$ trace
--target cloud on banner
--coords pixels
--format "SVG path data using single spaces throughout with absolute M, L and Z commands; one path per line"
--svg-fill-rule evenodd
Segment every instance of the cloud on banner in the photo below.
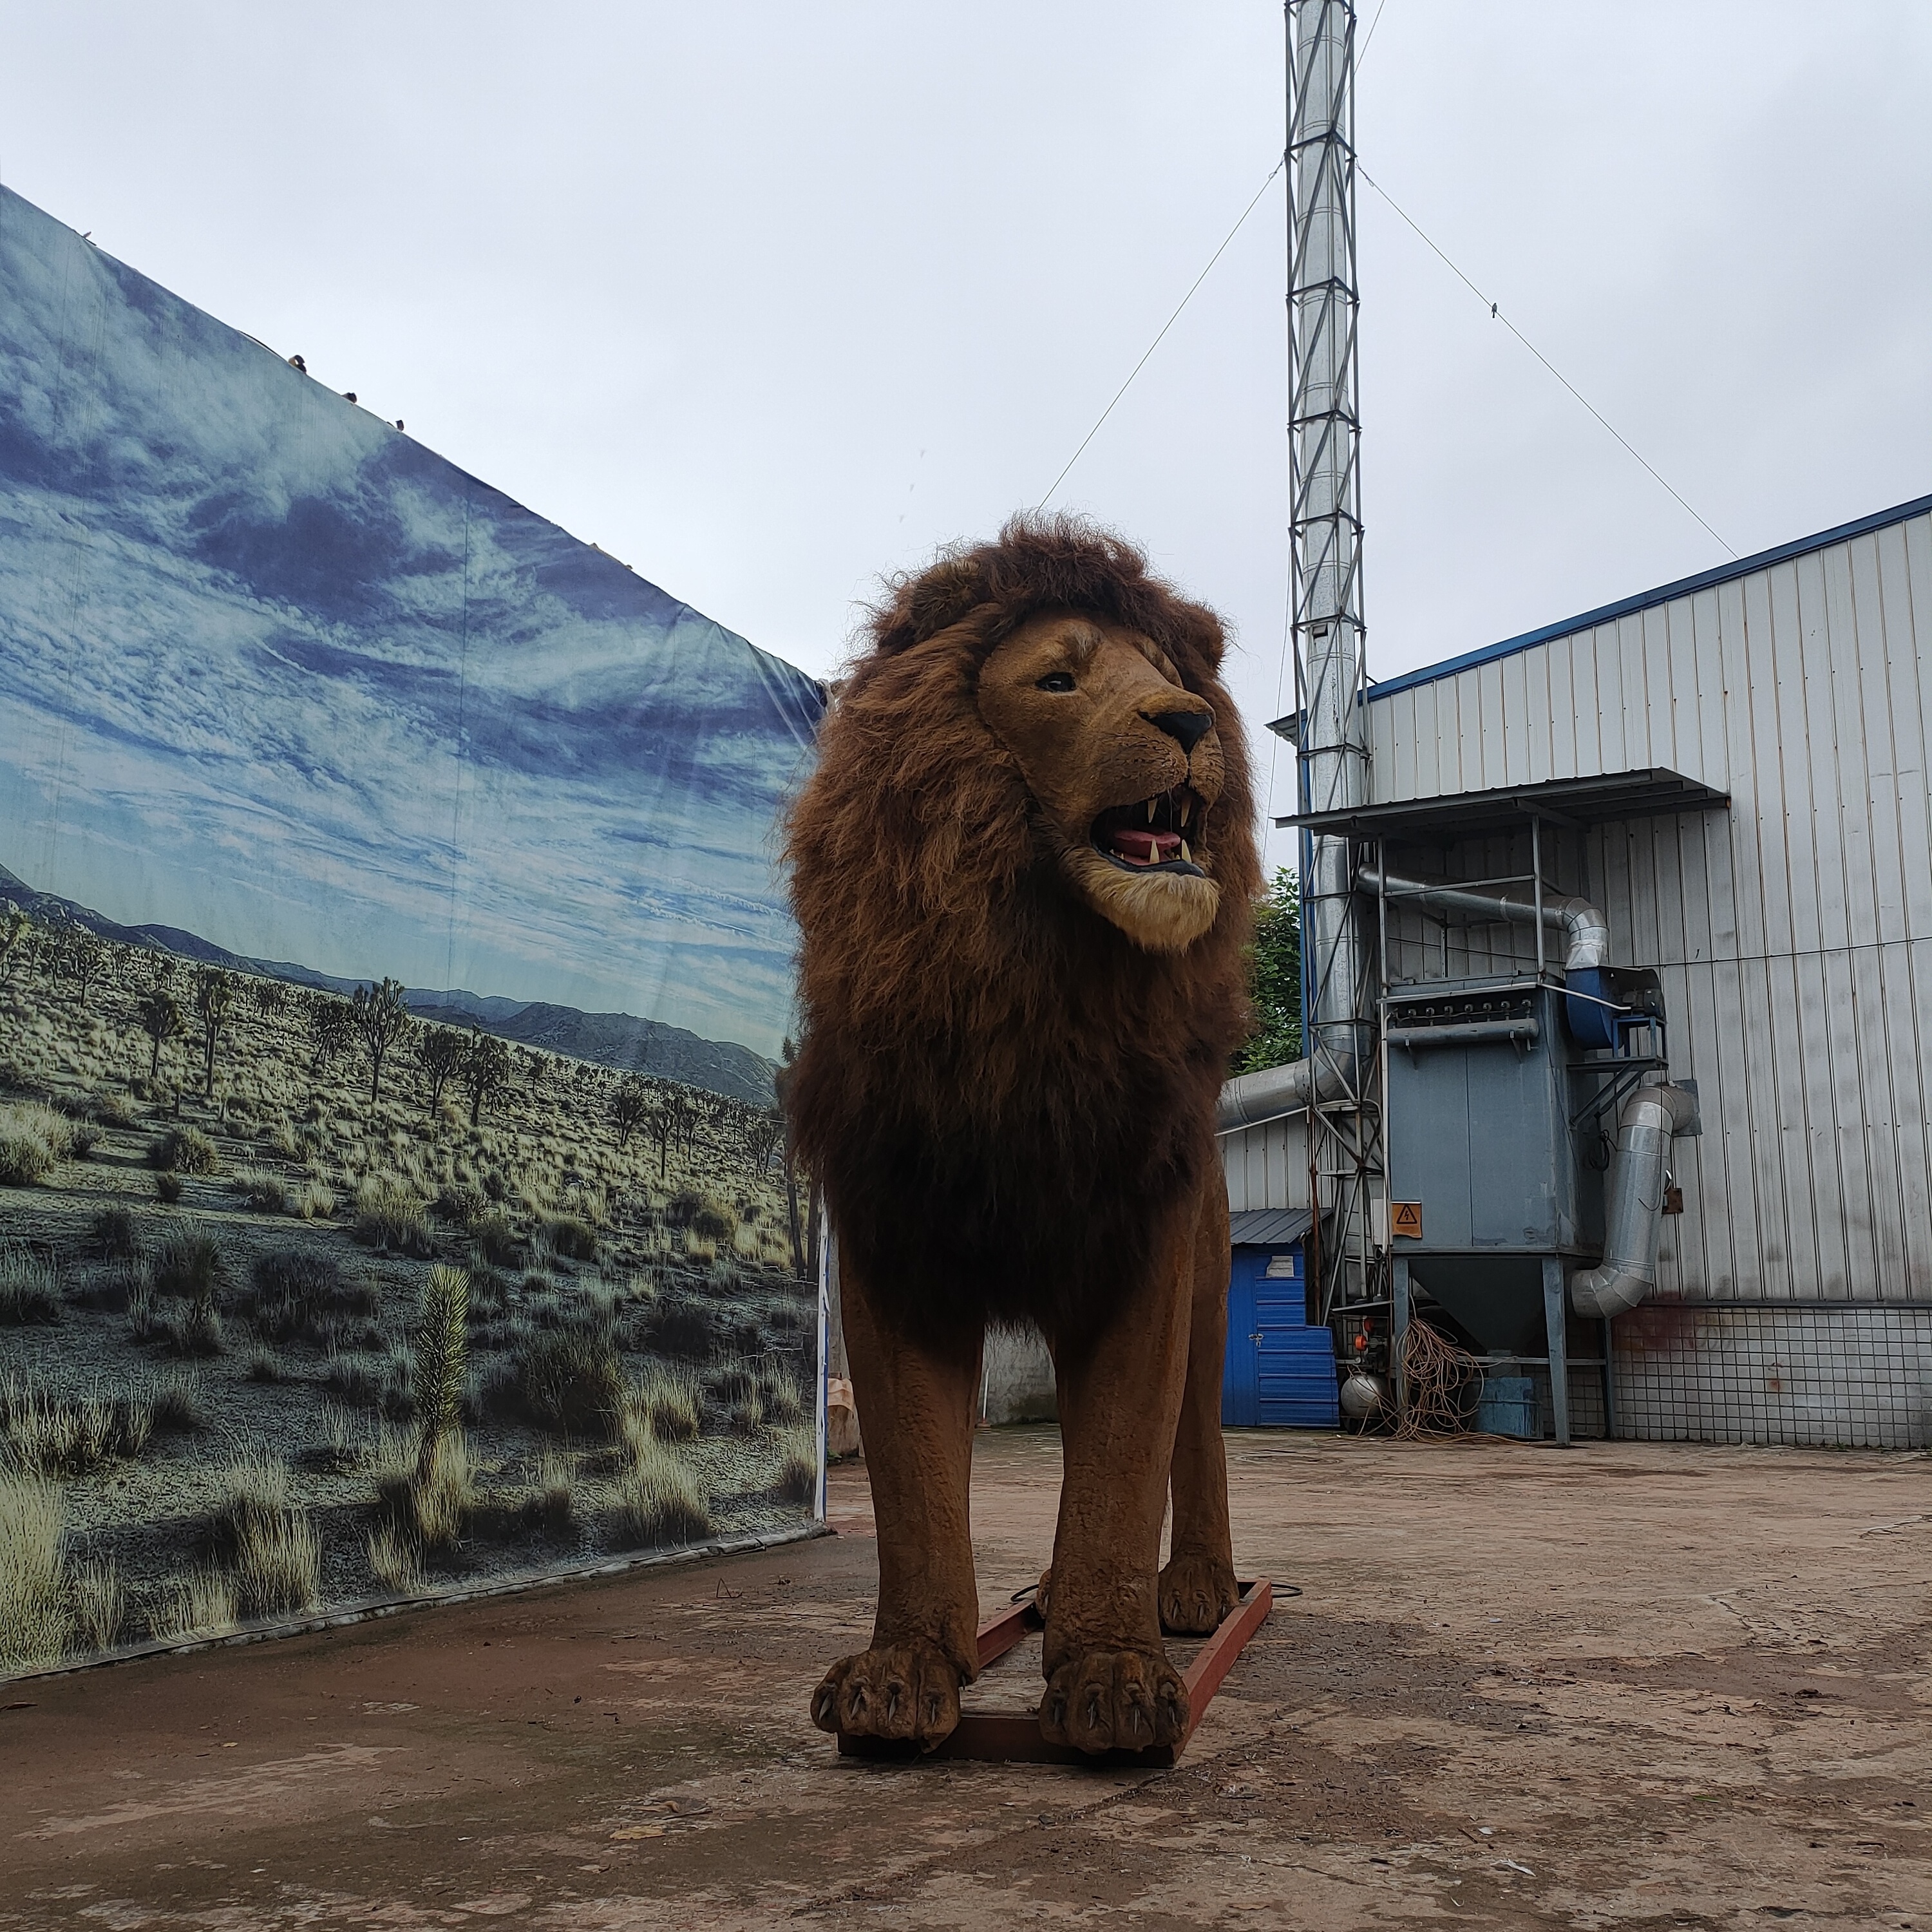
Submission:
M 0 866 L 124 925 L 176 927 L 247 957 L 290 962 L 321 973 L 638 1015 L 774 1054 L 787 1024 L 793 939 L 778 869 L 775 817 L 807 758 L 824 698 L 817 684 L 466 473 L 0 188 Z

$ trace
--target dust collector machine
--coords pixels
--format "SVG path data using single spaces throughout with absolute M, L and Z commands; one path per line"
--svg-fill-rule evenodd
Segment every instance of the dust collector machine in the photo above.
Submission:
M 1387 1176 L 1396 1361 L 1400 1362 L 1414 1288 L 1423 1289 L 1497 1364 L 1547 1367 L 1556 1439 L 1570 1439 L 1569 1311 L 1600 1321 L 1606 1422 L 1614 1430 L 1608 1320 L 1654 1288 L 1660 1217 L 1670 1204 L 1669 1149 L 1673 1136 L 1699 1132 L 1694 1084 L 1669 1082 L 1666 1014 L 1655 972 L 1607 964 L 1608 926 L 1589 902 L 1508 886 L 1504 891 L 1426 884 L 1366 870 L 1360 884 L 1384 901 L 1468 921 L 1526 920 L 1563 931 L 1565 959 L 1524 972 L 1388 987 L 1382 1000 Z

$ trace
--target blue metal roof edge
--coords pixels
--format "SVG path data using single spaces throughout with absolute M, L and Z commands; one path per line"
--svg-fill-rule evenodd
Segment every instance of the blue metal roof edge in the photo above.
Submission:
M 1926 495 L 1805 538 L 1800 538 L 1468 652 L 1370 685 L 1365 694 L 1366 702 L 1374 701 L 1534 647 L 1542 644 L 1736 579 L 1785 560 L 1820 550 L 1932 512 L 1932 495 Z

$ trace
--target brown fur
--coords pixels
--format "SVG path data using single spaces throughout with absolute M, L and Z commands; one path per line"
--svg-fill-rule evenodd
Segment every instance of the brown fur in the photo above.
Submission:
M 822 1181 L 840 1241 L 849 1346 L 880 1525 L 882 1594 L 873 1649 L 836 1667 L 814 1701 L 820 1724 L 934 1742 L 957 1720 L 957 1684 L 974 1675 L 972 1570 L 964 1520 L 970 1402 L 981 1337 L 988 1322 L 1037 1322 L 1055 1353 L 1067 1466 L 1048 1630 L 1044 1728 L 1090 1750 L 1171 1738 L 1185 1720 L 1185 1694 L 1161 1652 L 1152 1579 L 1171 1466 L 1175 1485 L 1175 1556 L 1160 1594 L 1172 1624 L 1212 1626 L 1233 1588 L 1217 1414 L 1227 1249 L 1213 1107 L 1247 1022 L 1243 951 L 1259 879 L 1245 747 L 1218 673 L 1224 642 L 1219 621 L 1153 578 L 1130 546 L 1070 519 L 1019 519 L 996 542 L 955 550 L 895 586 L 822 730 L 818 767 L 795 806 L 790 831 L 806 1028 L 786 1097 L 796 1147 Z M 1156 797 L 1189 800 L 1192 864 L 1136 872 L 1095 850 L 1094 814 Z M 1079 674 L 1076 696 L 1036 674 L 1064 664 Z M 1190 746 L 1170 732 L 1177 715 L 1207 734 Z
M 824 726 L 818 770 L 794 809 L 790 849 L 800 926 L 804 1037 L 786 1100 L 799 1149 L 821 1179 L 842 1238 L 911 1328 L 969 1339 L 990 1319 L 1036 1322 L 1051 1335 L 1103 1320 L 1145 1268 L 1159 1213 L 1190 1191 L 1214 1158 L 1211 1120 L 1215 1096 L 1248 1024 L 1243 952 L 1258 880 L 1246 752 L 1218 672 L 1224 641 L 1218 620 L 1150 578 L 1136 551 L 1058 519 L 1010 525 L 999 542 L 954 553 L 898 586 Z M 1041 814 L 1012 753 L 994 737 L 975 702 L 978 670 L 995 646 L 1045 610 L 1088 612 L 1144 636 L 1170 659 L 1181 686 L 1213 706 L 1222 769 L 1209 868 L 1222 891 L 1211 929 L 1180 954 L 1151 954 L 1069 892 Z

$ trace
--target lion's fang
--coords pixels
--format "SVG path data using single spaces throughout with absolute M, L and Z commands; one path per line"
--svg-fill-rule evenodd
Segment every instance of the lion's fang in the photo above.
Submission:
M 1147 802 L 1147 814 L 1148 822 L 1150 824 L 1154 822 L 1156 807 L 1156 800 L 1150 797 Z
M 1180 803 L 1180 823 L 1184 830 L 1189 824 L 1191 814 L 1192 797 L 1184 796 Z
M 1181 859 L 1185 862 L 1192 862 L 1191 853 L 1186 841 L 1184 838 L 1180 842 L 1180 850 Z

